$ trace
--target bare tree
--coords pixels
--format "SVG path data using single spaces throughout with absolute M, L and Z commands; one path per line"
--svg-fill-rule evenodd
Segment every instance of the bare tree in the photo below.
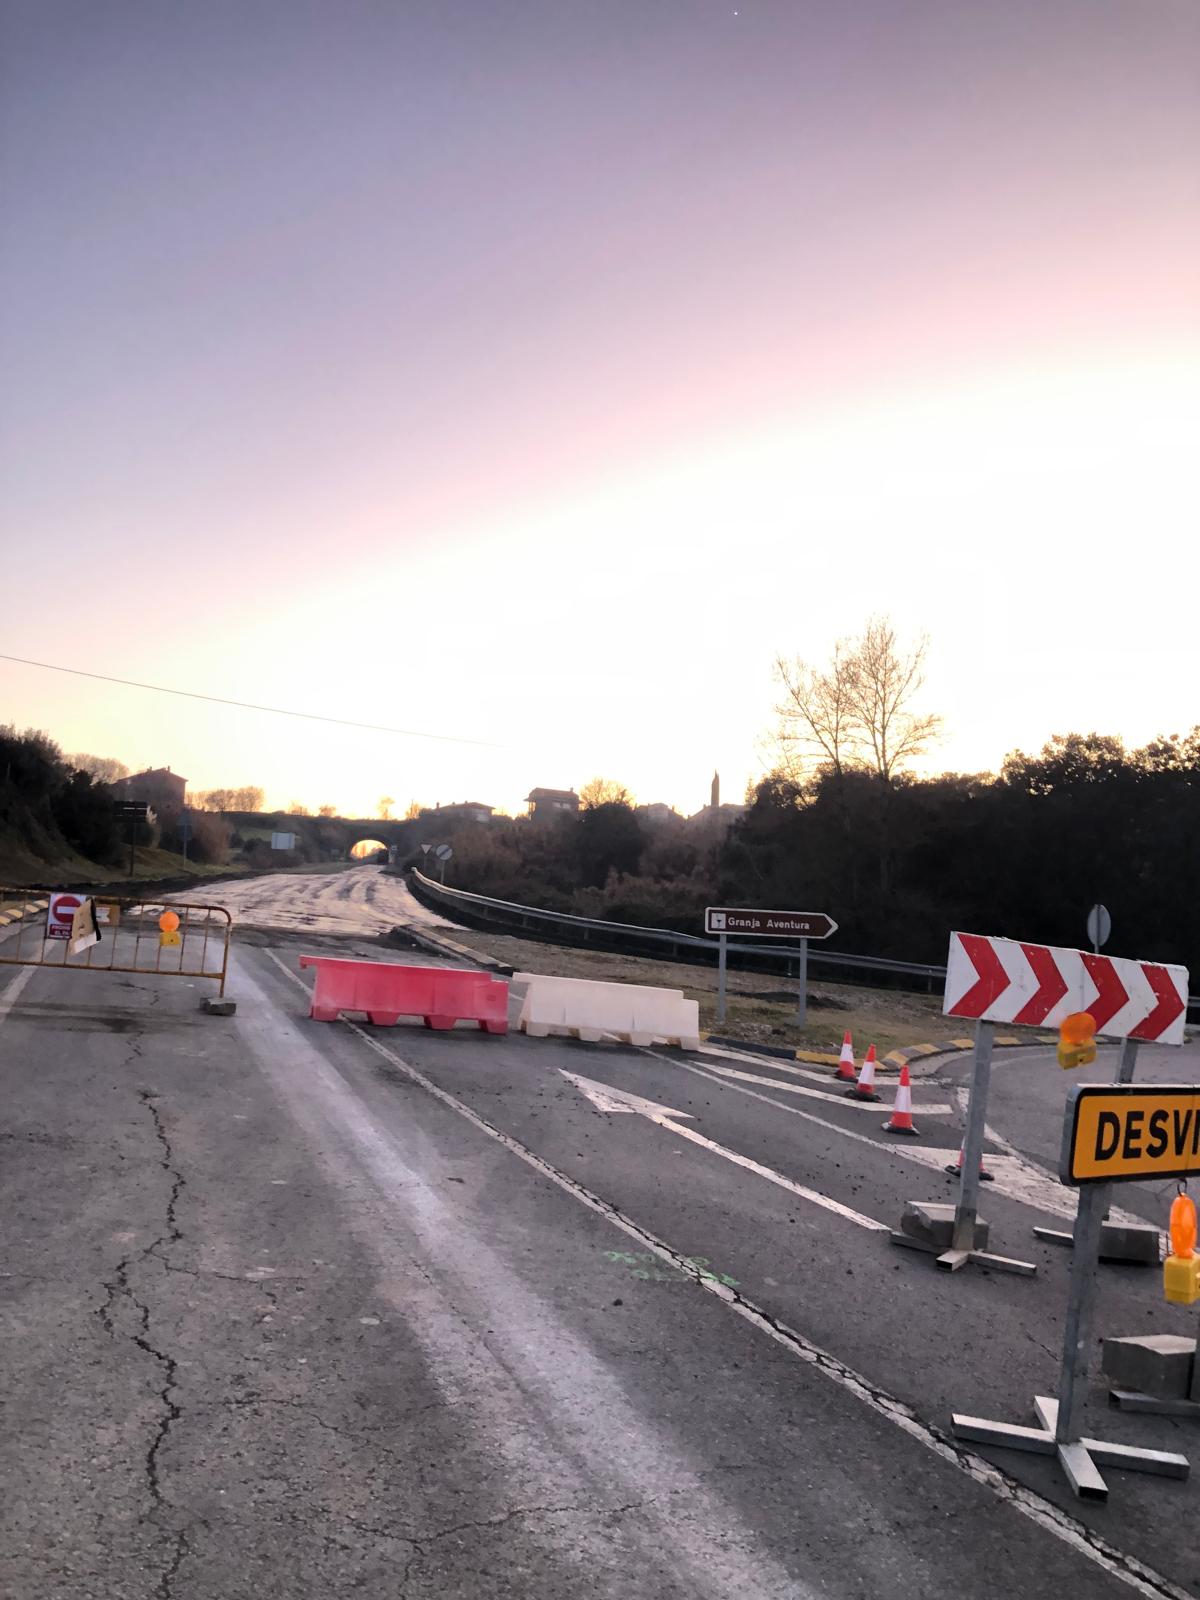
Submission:
M 815 769 L 827 769 L 840 777 L 849 769 L 869 767 L 889 786 L 900 768 L 924 752 L 940 731 L 940 717 L 916 713 L 911 706 L 923 685 L 928 641 L 923 635 L 911 649 L 904 651 L 889 618 L 872 618 L 860 639 L 839 641 L 827 668 L 815 667 L 798 658 L 777 657 L 774 676 L 783 689 L 776 740 L 784 771 L 795 779 Z
M 613 780 L 598 776 L 593 778 L 583 785 L 579 794 L 581 809 L 590 810 L 606 804 L 619 804 L 632 807 L 634 803 L 632 794 L 625 786 Z
M 327 804 L 320 805 L 317 815 L 321 818 L 332 818 L 337 815 L 336 808 L 333 804 Z
M 411 800 L 405 812 L 405 816 L 404 820 L 409 821 L 417 820 L 420 816 L 423 808 L 419 802 L 415 800 Z
M 794 778 L 815 767 L 828 767 L 840 777 L 848 766 L 857 764 L 857 725 L 854 707 L 855 647 L 842 640 L 835 647 L 830 665 L 823 671 L 797 658 L 776 657 L 775 676 L 784 696 L 776 708 L 779 719 L 777 742 L 786 772 Z
M 390 820 L 390 815 L 391 809 L 395 803 L 394 797 L 388 796 L 384 796 L 379 799 L 377 806 L 377 813 L 381 820 Z
M 308 809 L 299 800 L 294 800 L 289 803 L 287 810 L 289 815 L 303 816 L 307 816 L 311 814 Z
M 887 617 L 872 617 L 862 637 L 854 646 L 852 668 L 849 678 L 849 704 L 859 746 L 868 753 L 878 776 L 889 786 L 898 769 L 925 752 L 938 735 L 942 725 L 939 715 L 915 713 L 911 704 L 923 686 L 928 640 L 923 634 L 907 652 L 899 643 L 894 626 Z
M 69 754 L 64 758 L 71 767 L 86 773 L 100 783 L 111 784 L 129 775 L 129 767 L 115 758 L 98 756 L 86 753 Z

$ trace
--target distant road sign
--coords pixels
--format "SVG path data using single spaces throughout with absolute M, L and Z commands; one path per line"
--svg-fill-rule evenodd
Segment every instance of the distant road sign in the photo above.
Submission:
M 1025 1026 L 1055 1027 L 1070 1014 L 1086 1010 L 1092 1017 L 1097 1034 L 1182 1046 L 1188 991 L 1187 968 L 969 934 L 951 934 L 943 1010 L 946 1015 Z
M 271 850 L 290 851 L 296 847 L 296 836 L 294 832 L 276 831 L 271 834 Z
M 825 913 L 817 913 L 709 907 L 705 911 L 704 931 L 708 934 L 735 934 L 740 936 L 826 939 L 837 930 L 838 924 Z
M 440 844 L 435 847 L 434 852 L 435 856 L 440 860 L 445 861 L 451 859 L 453 855 L 453 851 L 451 846 L 447 844 Z
M 1086 927 L 1088 940 L 1097 951 L 1107 943 L 1111 934 L 1111 917 L 1106 907 L 1098 903 L 1092 907 L 1088 914 Z
M 1060 1179 L 1065 1184 L 1163 1179 L 1200 1173 L 1200 1086 L 1163 1084 L 1078 1086 L 1069 1092 L 1060 1160 Z

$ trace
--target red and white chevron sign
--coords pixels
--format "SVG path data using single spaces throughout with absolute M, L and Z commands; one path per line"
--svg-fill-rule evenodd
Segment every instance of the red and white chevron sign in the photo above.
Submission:
M 1093 1016 L 1097 1034 L 1175 1045 L 1183 1044 L 1188 990 L 1187 968 L 963 933 L 951 933 L 943 1014 L 1023 1026 L 1055 1027 L 1068 1015 L 1085 1010 Z

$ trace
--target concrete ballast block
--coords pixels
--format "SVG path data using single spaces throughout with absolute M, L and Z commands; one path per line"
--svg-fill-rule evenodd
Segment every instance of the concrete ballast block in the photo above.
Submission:
M 945 1251 L 951 1247 L 954 1227 L 955 1207 L 952 1203 L 910 1201 L 906 1202 L 900 1225 L 901 1232 L 927 1248 Z M 988 1241 L 988 1223 L 980 1218 L 976 1219 L 974 1242 L 976 1249 L 985 1249 Z
M 1197 1341 L 1193 1338 L 1169 1334 L 1106 1338 L 1102 1342 L 1102 1373 L 1114 1386 L 1166 1398 L 1184 1398 L 1188 1396 Z
M 1158 1266 L 1161 1259 L 1161 1235 L 1159 1229 L 1149 1224 L 1122 1225 L 1104 1221 L 1100 1231 L 1099 1259 L 1103 1261 L 1121 1261 Z

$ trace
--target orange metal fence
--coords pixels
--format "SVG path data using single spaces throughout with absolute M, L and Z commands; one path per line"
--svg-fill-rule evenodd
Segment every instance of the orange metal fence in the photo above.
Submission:
M 225 907 L 168 900 L 145 900 L 110 895 L 78 896 L 94 900 L 99 941 L 72 954 L 65 939 L 47 937 L 47 901 L 35 892 L 0 886 L 0 963 L 72 970 L 139 973 L 209 979 L 218 983 L 218 994 L 224 995 L 233 918 Z M 162 929 L 159 921 L 165 911 L 178 917 L 178 928 Z

